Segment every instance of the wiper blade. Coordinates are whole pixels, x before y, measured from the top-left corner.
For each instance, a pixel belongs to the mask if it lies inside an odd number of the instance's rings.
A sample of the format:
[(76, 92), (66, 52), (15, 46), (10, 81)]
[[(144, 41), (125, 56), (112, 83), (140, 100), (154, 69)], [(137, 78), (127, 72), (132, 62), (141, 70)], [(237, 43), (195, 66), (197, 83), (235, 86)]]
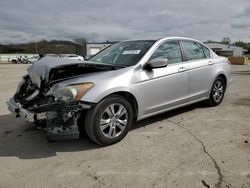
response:
[(89, 62), (83, 64), (87, 65), (100, 66), (118, 67), (122, 67), (120, 68), (128, 67), (126, 65), (114, 64), (100, 63), (93, 62), (89, 61)]

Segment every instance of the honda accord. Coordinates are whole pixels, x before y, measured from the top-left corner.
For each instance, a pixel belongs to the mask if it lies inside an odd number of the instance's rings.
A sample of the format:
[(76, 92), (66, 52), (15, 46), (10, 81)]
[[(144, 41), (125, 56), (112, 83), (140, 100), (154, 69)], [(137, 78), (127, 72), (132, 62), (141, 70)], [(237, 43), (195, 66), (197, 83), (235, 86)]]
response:
[(217, 106), (222, 102), (226, 89), (232, 80), (230, 62), (225, 58), (217, 55), (203, 43), (193, 39), (177, 37), (168, 37), (166, 38), (129, 40), (116, 43), (93, 56), (87, 61), (70, 60), (63, 58), (43, 58), (29, 67), (14, 95), (7, 103), (10, 111), (18, 117), (22, 117), (29, 121), (46, 130), (47, 139), (51, 140), (78, 139), (81, 130), (85, 130), (89, 138), (98, 144), (105, 146), (119, 142), (125, 137), (134, 122), (177, 108), (201, 101), (205, 101), (210, 106)]

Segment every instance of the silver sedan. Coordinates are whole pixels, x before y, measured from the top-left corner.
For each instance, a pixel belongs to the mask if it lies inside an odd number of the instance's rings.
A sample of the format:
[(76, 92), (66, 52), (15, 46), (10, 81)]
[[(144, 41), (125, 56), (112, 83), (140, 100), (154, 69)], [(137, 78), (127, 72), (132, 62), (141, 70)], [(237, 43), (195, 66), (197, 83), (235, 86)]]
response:
[(232, 81), (230, 63), (226, 58), (218, 56), (204, 44), (194, 39), (175, 37), (169, 38), (130, 40), (117, 43), (100, 52), (87, 61), (82, 62), (65, 59), (51, 58), (44, 58), (33, 64), (28, 70), (28, 74), (23, 78), (14, 97), (8, 103), (9, 109), (18, 116), (22, 116), (46, 129), (48, 140), (54, 140), (78, 138), (80, 129), (85, 129), (90, 139), (101, 145), (110, 145), (118, 142), (125, 137), (134, 122), (174, 109), (205, 100), (209, 106), (217, 106), (222, 102), (226, 89)]

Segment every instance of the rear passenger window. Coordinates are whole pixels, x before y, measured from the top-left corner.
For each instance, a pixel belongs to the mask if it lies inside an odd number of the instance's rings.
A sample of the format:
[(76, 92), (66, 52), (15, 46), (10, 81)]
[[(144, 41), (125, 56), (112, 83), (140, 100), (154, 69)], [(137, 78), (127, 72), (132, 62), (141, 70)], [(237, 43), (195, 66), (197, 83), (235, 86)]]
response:
[(206, 47), (202, 45), (201, 45), (203, 50), (205, 54), (206, 59), (207, 58), (210, 58), (211, 57), (210, 50)]
[(176, 63), (181, 62), (182, 62), (182, 56), (180, 47), (179, 42), (180, 41), (167, 41), (159, 46), (155, 51), (150, 58), (150, 59), (159, 58), (164, 58), (168, 60), (168, 64)]
[(192, 60), (201, 59), (205, 58), (205, 55), (201, 45), (199, 43), (191, 41), (182, 41), (183, 46), (185, 53), (186, 56), (188, 60)]

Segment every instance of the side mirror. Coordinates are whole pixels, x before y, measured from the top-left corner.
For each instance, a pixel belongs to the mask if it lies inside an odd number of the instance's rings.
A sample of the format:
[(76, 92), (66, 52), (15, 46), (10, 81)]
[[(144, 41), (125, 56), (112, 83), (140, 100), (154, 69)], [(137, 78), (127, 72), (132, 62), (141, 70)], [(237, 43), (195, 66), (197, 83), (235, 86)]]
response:
[(146, 67), (153, 69), (158, 68), (162, 68), (167, 66), (168, 64), (168, 60), (163, 58), (157, 58), (150, 60), (146, 65)]

